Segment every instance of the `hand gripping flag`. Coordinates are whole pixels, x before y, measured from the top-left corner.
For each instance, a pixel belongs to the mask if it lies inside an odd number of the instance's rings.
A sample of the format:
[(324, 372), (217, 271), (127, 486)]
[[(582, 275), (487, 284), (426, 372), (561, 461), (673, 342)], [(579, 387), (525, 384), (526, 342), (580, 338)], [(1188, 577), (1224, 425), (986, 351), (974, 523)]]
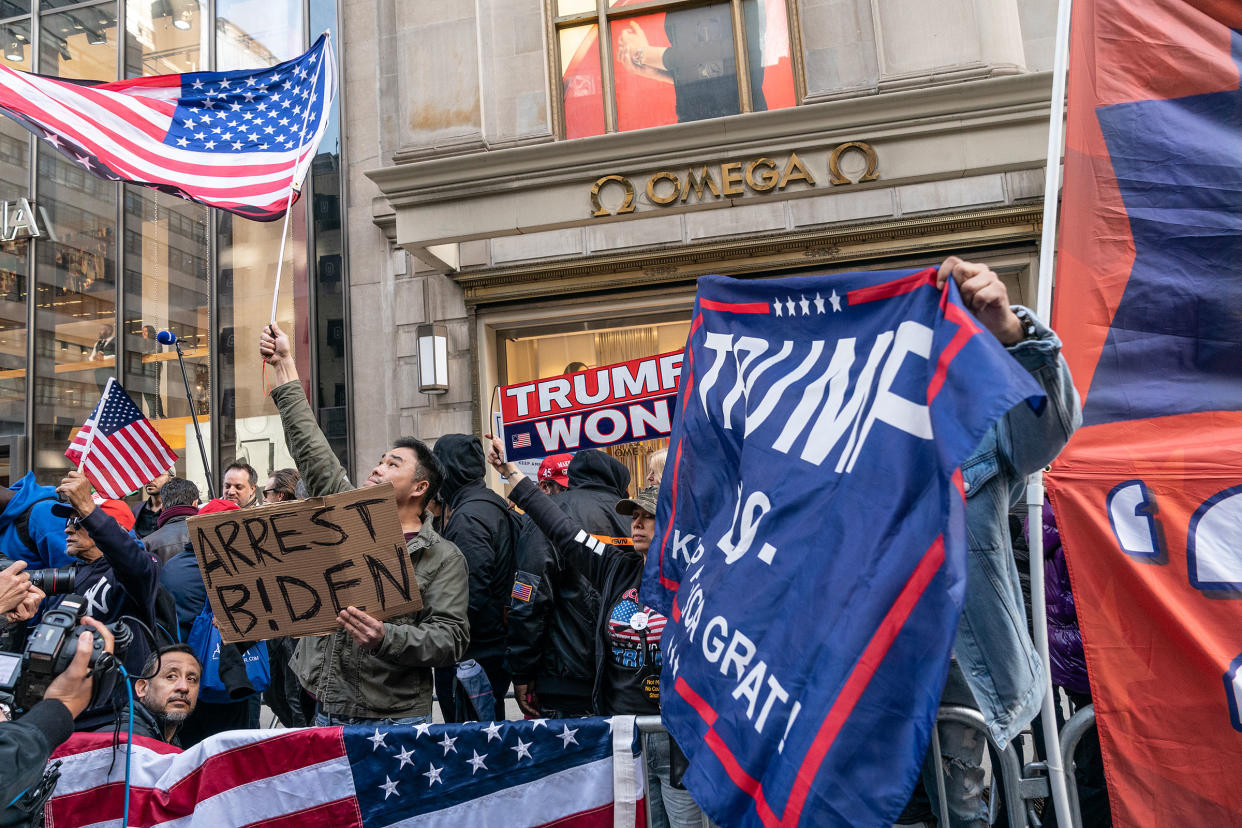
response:
[(259, 221), (282, 218), (292, 189), (298, 193), (325, 129), (338, 82), (330, 40), (325, 33), (304, 55), (268, 69), (193, 73), (144, 77), (107, 83), (73, 81), (32, 74), (0, 66), (0, 109), (89, 173), (102, 178), (143, 185)]
[(111, 734), (77, 734), (56, 751), (61, 777), (45, 810), (48, 828), (125, 825), (140, 828), (173, 823), (184, 827), (259, 826), (266, 828), (383, 828), (387, 826), (556, 826), (560, 828), (633, 827), (644, 808), (644, 775), (632, 716), (611, 719), (541, 720), (463, 724), (233, 731), (214, 736), (185, 751), (144, 737), (134, 738), (129, 814), (122, 824), (125, 773), (124, 742), (114, 758)]
[(74, 437), (65, 453), (67, 458), (81, 469), (97, 490), (107, 498), (120, 499), (134, 492), (173, 466), (178, 457), (144, 416), (115, 378), (110, 377), (101, 398), (84, 424)]
[(1120, 826), (1240, 824), (1242, 796), (1235, 769), (1242, 763), (1242, 358), (1242, 118), (1242, 34), (1242, 5), (1211, 0), (1076, 0), (1074, 9), (1062, 227), (1054, 315), (1083, 403), (1084, 425), (1070, 441), (1048, 479), (1071, 576), (1103, 751), (1114, 823)]
[(935, 271), (868, 273), (750, 281), (701, 277), (681, 377), (678, 404), (642, 588), (642, 598), (667, 616), (661, 693), (662, 719), (691, 762), (685, 784), (712, 819), (725, 826), (856, 826), (893, 824), (907, 801), (924, 758), (944, 683), (965, 585), (963, 484), (958, 470), (994, 421), (1023, 400), (1042, 401), (1037, 383), (961, 305), (955, 285), (936, 291)]

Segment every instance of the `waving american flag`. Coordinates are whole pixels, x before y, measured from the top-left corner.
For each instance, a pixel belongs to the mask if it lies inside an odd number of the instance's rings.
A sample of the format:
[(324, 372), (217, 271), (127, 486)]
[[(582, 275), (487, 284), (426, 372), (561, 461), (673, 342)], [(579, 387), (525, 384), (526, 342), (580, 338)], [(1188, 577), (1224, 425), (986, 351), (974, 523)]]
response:
[(74, 436), (64, 456), (79, 467), (98, 491), (108, 498), (124, 498), (172, 467), (178, 457), (144, 416), (115, 378), (110, 376), (100, 400), (82, 427)]
[(266, 69), (154, 76), (104, 83), (69, 81), (0, 67), (0, 109), (86, 171), (101, 178), (139, 184), (264, 222), (284, 216), (291, 189), (297, 194), (326, 126), (337, 84), (335, 62), (327, 33), (303, 56)]
[[(216, 735), (185, 751), (142, 737), (135, 738), (132, 758), (130, 808), (125, 825), (141, 828), (173, 822), (186, 828), (228, 826), (374, 828), (389, 826), (556, 826), (560, 828), (596, 828), (640, 825), (644, 809), (642, 759), (636, 753), (633, 716), (613, 719), (535, 720), (454, 725), (352, 726), (348, 727), (234, 731)], [(112, 734), (76, 734), (53, 754), (62, 762), (60, 780), (45, 811), (49, 827), (119, 825), (124, 799), (125, 760), (113, 761)]]

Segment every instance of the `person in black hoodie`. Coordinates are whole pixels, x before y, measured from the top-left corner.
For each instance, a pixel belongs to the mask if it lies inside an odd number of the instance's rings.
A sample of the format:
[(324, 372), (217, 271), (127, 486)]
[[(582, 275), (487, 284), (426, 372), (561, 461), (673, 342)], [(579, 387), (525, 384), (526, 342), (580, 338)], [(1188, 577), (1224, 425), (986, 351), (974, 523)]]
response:
[[(539, 528), (568, 565), (587, 579), (601, 593), (601, 609), (592, 620), (594, 631), (592, 646), (595, 665), (592, 700), (597, 715), (660, 715), (661, 640), (666, 618), (642, 602), (639, 592), (646, 557), (652, 541), (658, 488), (652, 485), (643, 489), (632, 499), (622, 499), (613, 506), (617, 513), (631, 518), (631, 545), (616, 545), (596, 537), (577, 524), (512, 463), (504, 462), (500, 440), (487, 435), (493, 441), (487, 460), (513, 487), (508, 496)], [(702, 814), (686, 789), (672, 780), (671, 756), (675, 747), (666, 733), (649, 735), (646, 754), (653, 826), (679, 828), (701, 825)]]
[[(595, 715), (591, 697), (596, 669), (594, 656), (594, 622), (600, 612), (600, 593), (587, 577), (568, 564), (532, 521), (519, 538), (509, 621), (507, 656), (519, 707), (528, 715), (551, 718), (566, 718)], [(553, 500), (572, 522), (604, 542), (623, 547), (632, 547), (630, 523), (615, 511), (617, 501), (626, 497), (631, 473), (619, 460), (600, 450), (584, 450), (575, 454), (568, 468), (568, 491), (557, 494)]]
[[(433, 452), (443, 467), (444, 475), (439, 491), (447, 516), (440, 534), (460, 549), (466, 559), (469, 575), (469, 598), (468, 615), (470, 639), (464, 659), (477, 661), (486, 674), (496, 701), (496, 711), (503, 718), (504, 700), (510, 679), (505, 667), (506, 611), (514, 577), (514, 552), (516, 540), (506, 501), (485, 486), (483, 479), (485, 468), (483, 448), (478, 439), (467, 434), (446, 434), (436, 441)], [(454, 691), (455, 671), (440, 667), (435, 673), (436, 690), (446, 722), (458, 721)]]

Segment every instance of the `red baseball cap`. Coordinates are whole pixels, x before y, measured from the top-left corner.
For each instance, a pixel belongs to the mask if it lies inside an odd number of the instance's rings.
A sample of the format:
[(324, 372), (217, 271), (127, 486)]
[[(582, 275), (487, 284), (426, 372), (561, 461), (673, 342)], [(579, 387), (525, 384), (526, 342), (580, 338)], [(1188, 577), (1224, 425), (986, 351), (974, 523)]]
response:
[[(132, 530), (135, 524), (135, 517), (130, 507), (123, 501), (112, 499), (106, 499), (93, 495), (92, 499), (95, 503), (96, 507), (112, 517), (127, 532)], [(59, 501), (52, 506), (51, 511), (54, 516), (64, 518), (69, 518), (78, 514), (76, 509), (70, 503), (63, 501)]]
[(542, 462), (539, 468), (537, 477), (539, 482), (551, 480), (566, 488), (569, 487), (568, 469), (573, 456), (569, 453), (547, 456)]
[(208, 514), (240, 509), (239, 505), (232, 501), (219, 498), (209, 500), (198, 509), (198, 514)]

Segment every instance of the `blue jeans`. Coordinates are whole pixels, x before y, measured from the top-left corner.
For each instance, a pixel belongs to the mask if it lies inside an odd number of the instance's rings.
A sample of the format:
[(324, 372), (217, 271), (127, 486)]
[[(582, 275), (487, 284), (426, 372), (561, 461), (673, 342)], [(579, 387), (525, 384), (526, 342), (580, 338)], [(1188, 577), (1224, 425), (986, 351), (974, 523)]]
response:
[[(943, 721), (936, 724), (940, 739), (947, 809), (950, 825), (941, 828), (985, 828), (990, 824), (988, 818), (987, 778), (983, 762), (988, 743), (986, 734), (970, 726), (954, 722)], [(951, 663), (945, 688), (941, 700), (942, 704), (979, 709), (956, 660)], [(933, 750), (930, 746), (923, 765), (922, 778), (935, 816), (939, 819), (940, 811)]]
[(316, 727), (355, 725), (405, 725), (430, 724), (432, 720), (431, 716), (417, 716), (398, 718), (384, 718), (376, 719), (357, 717), (343, 716), (324, 712), (321, 708), (317, 708), (314, 723)]
[(693, 800), (689, 792), (683, 788), (675, 788), (671, 785), (670, 772), (670, 742), (668, 733), (649, 733), (646, 738), (647, 783), (651, 817), (651, 828), (702, 828), (709, 824), (706, 816)]

